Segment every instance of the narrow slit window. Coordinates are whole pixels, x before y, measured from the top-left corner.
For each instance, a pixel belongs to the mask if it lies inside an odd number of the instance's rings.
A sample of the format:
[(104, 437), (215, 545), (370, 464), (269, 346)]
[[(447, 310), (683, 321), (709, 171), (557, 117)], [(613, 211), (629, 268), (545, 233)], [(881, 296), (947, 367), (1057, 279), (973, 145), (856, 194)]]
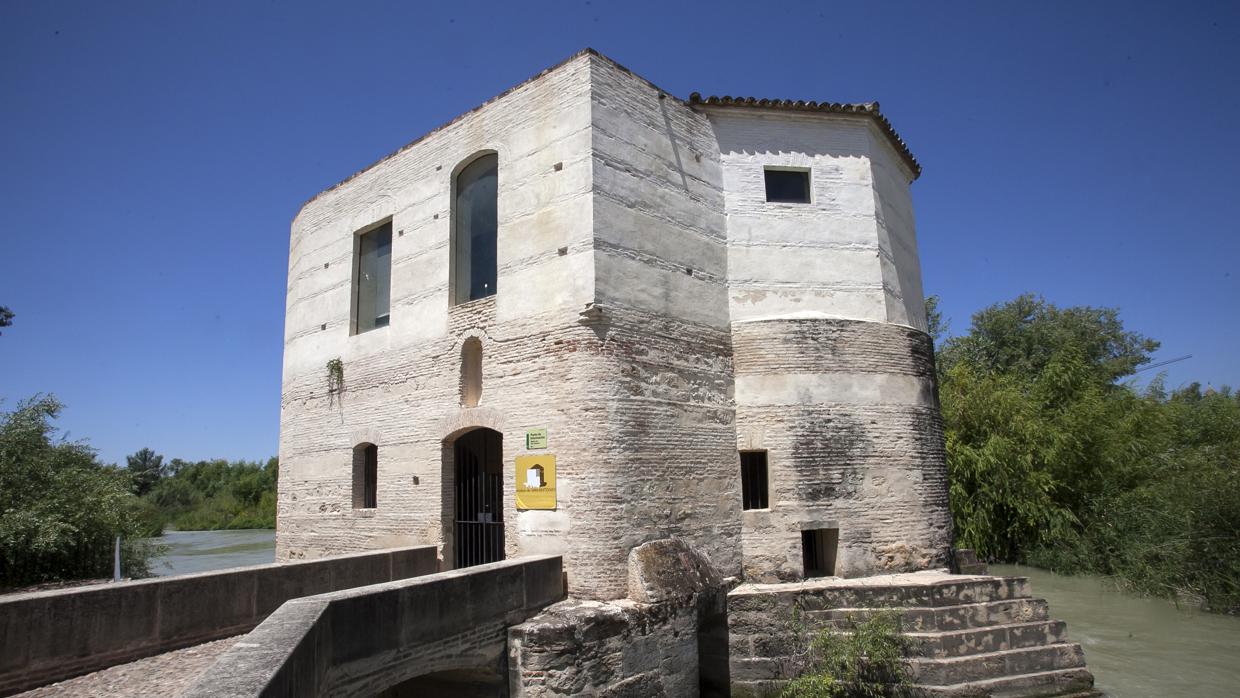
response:
[(370, 443), (363, 443), (355, 447), (353, 451), (353, 509), (370, 509), (377, 508), (377, 446)]
[(748, 510), (769, 508), (767, 453), (763, 451), (753, 451), (749, 452), (741, 452), (741, 472), (743, 509)]
[(462, 169), (456, 179), (451, 263), (452, 293), (453, 302), (457, 304), (495, 295), (497, 282), (497, 183), (498, 161), (497, 154), (488, 154), (478, 158)]
[(835, 575), (835, 567), (839, 528), (802, 530), (802, 543), (804, 570), (805, 578), (831, 576)]
[(392, 226), (390, 222), (358, 236), (355, 277), (355, 333), (360, 333), (389, 325), (391, 262)]
[(810, 171), (804, 170), (764, 169), (766, 197), (767, 202), (800, 203), (810, 203)]

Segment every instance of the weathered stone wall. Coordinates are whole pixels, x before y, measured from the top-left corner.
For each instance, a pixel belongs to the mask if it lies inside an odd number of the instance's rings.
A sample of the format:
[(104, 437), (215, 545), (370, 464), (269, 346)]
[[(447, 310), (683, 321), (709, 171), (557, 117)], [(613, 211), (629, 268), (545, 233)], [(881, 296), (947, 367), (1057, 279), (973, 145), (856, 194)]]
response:
[[(284, 560), (405, 542), (445, 543), (445, 559), (451, 564), (452, 439), (474, 426), (501, 431), (508, 474), (514, 457), (524, 452), (524, 430), (547, 426), (559, 465), (559, 510), (517, 513), (513, 477), (504, 477), (507, 554), (567, 551), (575, 485), (605, 444), (602, 423), (586, 415), (606, 390), (598, 336), (578, 323), (580, 310), (593, 298), (588, 61), (583, 56), (447, 125), (309, 202), (294, 223), (291, 245), (282, 416), (278, 555)], [(487, 150), (499, 153), (498, 295), (450, 308), (448, 282), (452, 179), (458, 165)], [(391, 326), (350, 336), (350, 297), (354, 232), (391, 216), (393, 227)], [(378, 445), (378, 507), (370, 511), (351, 507), (351, 448), (362, 441)], [(473, 336), (483, 343), (482, 394), (478, 408), (462, 408), (459, 387), (462, 344)], [(338, 357), (343, 361), (345, 389), (340, 395), (327, 392), (325, 362)]]
[[(607, 321), (607, 343), (614, 373), (605, 417), (611, 448), (598, 456), (613, 479), (600, 514), (586, 522), (600, 540), (581, 542), (587, 545), (616, 540), (623, 544), (613, 551), (614, 565), (622, 565), (629, 549), (647, 540), (678, 535), (706, 553), (727, 574), (739, 573), (739, 500), (726, 287), (727, 256), (718, 155), (709, 121), (651, 84), (604, 59), (595, 58), (592, 72), (596, 298)], [(599, 570), (598, 584), (607, 586), (614, 596), (624, 593), (610, 568)]]
[[(944, 564), (950, 539), (942, 429), (934, 394), (932, 355), (927, 335), (909, 189), (913, 175), (870, 119), (747, 108), (703, 107), (718, 139), (727, 223), (729, 302), (734, 360), (737, 443), (741, 450), (767, 450), (770, 508), (743, 512), (746, 579), (797, 579), (803, 575), (801, 530), (839, 528), (836, 574), (854, 576)], [(764, 172), (765, 167), (806, 168), (810, 173), (811, 194), (809, 203), (766, 202)]]
[(659, 696), (689, 697), (698, 695), (697, 608), (670, 604), (646, 605), (625, 600), (608, 602), (570, 601), (557, 604), (527, 623), (512, 629), (509, 634), (510, 696), (536, 698), (585, 695), (640, 698)]
[(565, 601), (509, 630), (510, 695), (520, 698), (549, 698), (581, 695), (641, 698), (666, 697), (691, 698), (702, 692), (727, 695), (726, 582), (708, 558), (681, 539), (664, 539), (642, 544), (630, 553), (627, 564), (628, 598), (616, 601)]
[(880, 323), (820, 319), (747, 321), (733, 325), (739, 449), (767, 451), (771, 507), (743, 512), (746, 579), (758, 582), (799, 579), (803, 573), (801, 529), (839, 528), (836, 574), (848, 577), (945, 565), (951, 540), (942, 427), (934, 392), (933, 358), (929, 337), (916, 329)]
[(377, 551), (298, 563), (260, 565), (229, 570), (12, 595), (0, 598), (0, 696), (131, 660), (242, 633), (253, 628), (290, 598), (430, 574), (437, 568), (434, 546), (423, 547)]

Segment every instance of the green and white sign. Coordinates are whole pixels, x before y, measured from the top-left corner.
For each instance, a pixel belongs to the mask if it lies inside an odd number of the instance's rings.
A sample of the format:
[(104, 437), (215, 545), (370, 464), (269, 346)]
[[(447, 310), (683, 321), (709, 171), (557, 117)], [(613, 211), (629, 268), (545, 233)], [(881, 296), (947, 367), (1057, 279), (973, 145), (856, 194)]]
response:
[(526, 430), (526, 449), (544, 449), (548, 448), (548, 430), (544, 428)]

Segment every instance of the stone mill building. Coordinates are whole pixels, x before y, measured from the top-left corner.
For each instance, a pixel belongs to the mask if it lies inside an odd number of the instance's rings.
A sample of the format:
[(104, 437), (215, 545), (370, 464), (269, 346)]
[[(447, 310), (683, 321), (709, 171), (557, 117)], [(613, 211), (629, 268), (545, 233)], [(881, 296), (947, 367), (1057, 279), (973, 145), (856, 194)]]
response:
[[(944, 565), (950, 541), (944, 458), (909, 189), (920, 167), (877, 106), (699, 98), (681, 101), (601, 56), (585, 52), (440, 128), (311, 200), (294, 220), (291, 240), (282, 410), (279, 550), (287, 558), (413, 543), (442, 543), (447, 566), (531, 553), (563, 553), (574, 594), (605, 599), (623, 593), (616, 573), (631, 548), (650, 540), (676, 535), (706, 553), (724, 573), (775, 582), (821, 573), (847, 577)], [(523, 510), (517, 504), (515, 457), (555, 455), (554, 507)], [(329, 391), (326, 364), (340, 360), (342, 389)], [(546, 429), (546, 448), (528, 449), (527, 432)]]
[[(281, 413), (278, 558), (288, 560), (418, 544), (439, 545), (443, 570), (532, 554), (562, 555), (569, 597), (601, 607), (631, 595), (630, 554), (644, 544), (673, 538), (731, 583), (793, 584), (815, 577), (853, 578), (947, 567), (952, 543), (943, 442), (910, 193), (921, 167), (877, 105), (699, 96), (682, 100), (588, 49), (436, 129), (311, 199), (296, 216), (291, 231)], [(732, 683), (743, 677), (733, 646)]]

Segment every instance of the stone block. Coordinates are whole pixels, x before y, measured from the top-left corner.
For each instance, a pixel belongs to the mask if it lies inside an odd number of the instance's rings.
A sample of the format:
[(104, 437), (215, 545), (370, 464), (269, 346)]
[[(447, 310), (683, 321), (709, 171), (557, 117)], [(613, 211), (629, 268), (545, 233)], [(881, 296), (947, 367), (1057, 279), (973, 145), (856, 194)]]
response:
[(640, 603), (658, 603), (668, 601), (681, 601), (707, 591), (713, 592), (723, 586), (723, 577), (707, 557), (682, 540), (673, 538), (648, 542), (634, 548), (630, 551), (628, 559), (628, 580), (629, 598)]

